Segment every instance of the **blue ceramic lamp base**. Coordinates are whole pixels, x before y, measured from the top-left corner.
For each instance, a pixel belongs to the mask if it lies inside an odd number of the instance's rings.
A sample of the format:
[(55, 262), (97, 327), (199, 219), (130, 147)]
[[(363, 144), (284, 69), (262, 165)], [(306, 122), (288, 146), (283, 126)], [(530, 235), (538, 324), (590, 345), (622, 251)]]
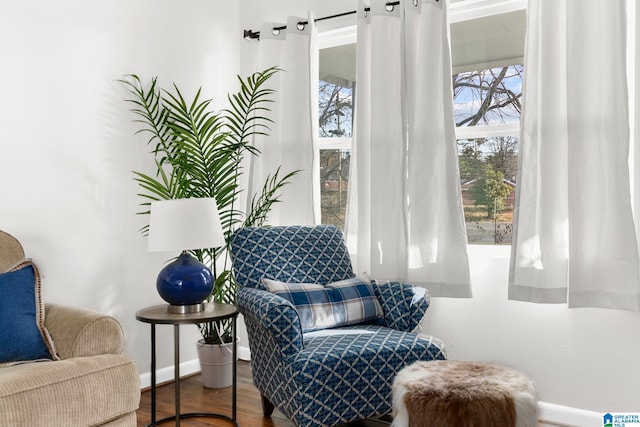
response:
[(165, 301), (169, 303), (168, 311), (171, 313), (189, 313), (202, 311), (204, 306), (203, 302), (210, 294), (213, 288), (214, 282), (213, 275), (208, 267), (201, 263), (187, 252), (183, 251), (177, 259), (162, 269), (157, 278), (157, 289), (159, 294)]

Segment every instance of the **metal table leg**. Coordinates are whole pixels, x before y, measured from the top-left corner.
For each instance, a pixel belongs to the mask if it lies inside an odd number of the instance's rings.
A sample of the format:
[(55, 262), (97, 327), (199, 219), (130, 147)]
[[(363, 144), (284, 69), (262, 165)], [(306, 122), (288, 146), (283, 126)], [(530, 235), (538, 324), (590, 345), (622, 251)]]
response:
[(151, 324), (151, 422), (153, 425), (156, 421), (156, 331), (155, 324)]
[(174, 373), (175, 405), (175, 422), (176, 427), (180, 427), (180, 363), (179, 348), (180, 344), (179, 331), (179, 326), (177, 323), (174, 327)]
[(236, 423), (237, 401), (237, 345), (236, 316), (232, 320), (232, 338), (233, 342), (232, 347), (232, 420)]

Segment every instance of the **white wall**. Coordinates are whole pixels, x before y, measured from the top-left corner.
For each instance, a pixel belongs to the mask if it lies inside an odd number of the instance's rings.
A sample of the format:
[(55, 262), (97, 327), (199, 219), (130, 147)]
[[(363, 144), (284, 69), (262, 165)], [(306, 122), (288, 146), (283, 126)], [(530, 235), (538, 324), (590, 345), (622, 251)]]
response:
[[(128, 93), (116, 80), (128, 73), (136, 73), (146, 80), (157, 74), (163, 84), (177, 83), (186, 94), (193, 94), (198, 86), (204, 86), (204, 96), (214, 98), (216, 106), (226, 105), (226, 93), (234, 86), (239, 64), (238, 4), (227, 0), (57, 0), (2, 0), (0, 8), (0, 37), (2, 97), (0, 104), (0, 228), (16, 236), (44, 273), (44, 301), (95, 309), (113, 314), (123, 324), (126, 336), (126, 353), (135, 358), (142, 373), (149, 371), (149, 326), (135, 320), (136, 309), (161, 302), (155, 289), (155, 279), (163, 264), (173, 254), (151, 254), (146, 251), (146, 240), (138, 231), (147, 219), (134, 214), (138, 211), (137, 189), (132, 177), (132, 170), (153, 171), (152, 157), (146, 152), (145, 137), (132, 135), (136, 129), (124, 99)], [(166, 366), (172, 363), (171, 328), (158, 328), (160, 350), (158, 365)], [(195, 343), (198, 334), (195, 327), (183, 327), (183, 359), (196, 358)]]
[(423, 325), (424, 332), (438, 337), (445, 342), (450, 358), (500, 363), (522, 370), (535, 381), (540, 401), (597, 412), (631, 412), (640, 410), (640, 395), (637, 388), (640, 383), (640, 340), (637, 335), (640, 330), (640, 314), (626, 311), (589, 308), (569, 310), (565, 304), (535, 304), (507, 300), (507, 288), (510, 247), (472, 245), (469, 250), (473, 291), (473, 299), (434, 298)]

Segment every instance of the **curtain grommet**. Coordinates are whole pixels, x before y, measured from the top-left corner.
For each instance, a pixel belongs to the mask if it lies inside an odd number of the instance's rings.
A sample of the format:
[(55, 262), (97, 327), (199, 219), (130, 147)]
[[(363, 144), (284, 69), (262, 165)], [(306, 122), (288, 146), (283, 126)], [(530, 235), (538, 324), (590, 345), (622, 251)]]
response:
[(304, 31), (304, 30), (306, 26), (306, 24), (302, 22), (298, 22), (296, 27), (298, 31)]
[(393, 12), (395, 8), (396, 7), (392, 4), (386, 4), (385, 6), (385, 10), (388, 12)]
[(272, 33), (274, 36), (278, 36), (280, 33), (280, 29), (276, 28), (274, 28), (272, 29)]

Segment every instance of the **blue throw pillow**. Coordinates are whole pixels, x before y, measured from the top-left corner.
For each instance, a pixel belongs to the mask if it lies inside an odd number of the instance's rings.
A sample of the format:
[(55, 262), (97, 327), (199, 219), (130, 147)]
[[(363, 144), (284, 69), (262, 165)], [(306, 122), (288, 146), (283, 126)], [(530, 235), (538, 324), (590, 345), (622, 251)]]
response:
[(32, 360), (53, 359), (55, 354), (53, 342), (44, 325), (44, 309), (41, 297), (41, 278), (36, 266), (31, 260), (24, 260), (5, 273), (0, 274), (0, 363), (11, 363)]
[(383, 317), (383, 312), (369, 279), (356, 277), (329, 284), (325, 286), (319, 284), (299, 283), (286, 283), (264, 278), (262, 280), (263, 284), (269, 291), (290, 301), (297, 309), (300, 319), (303, 332), (369, 322)]

